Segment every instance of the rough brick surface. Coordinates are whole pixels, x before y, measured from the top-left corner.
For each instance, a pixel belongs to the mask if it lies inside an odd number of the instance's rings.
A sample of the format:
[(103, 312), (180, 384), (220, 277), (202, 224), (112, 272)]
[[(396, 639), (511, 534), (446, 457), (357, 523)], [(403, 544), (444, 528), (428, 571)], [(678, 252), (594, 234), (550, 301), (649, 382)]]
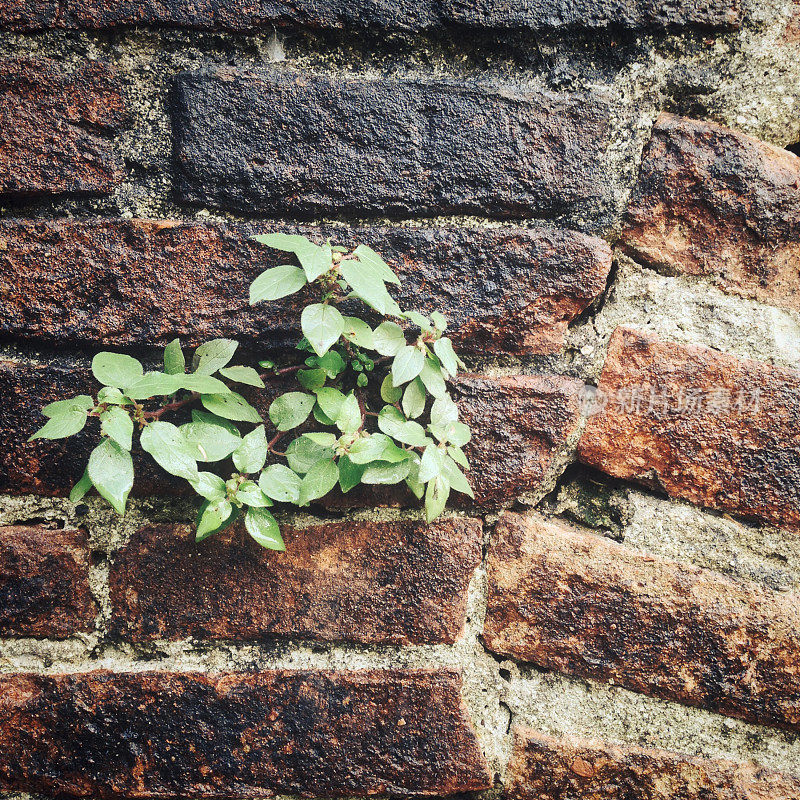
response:
[(579, 443), (579, 459), (616, 477), (635, 480), (697, 504), (793, 528), (800, 526), (800, 373), (722, 354), (707, 348), (670, 343), (621, 327), (612, 338), (598, 388), (608, 400), (603, 410), (590, 418)]
[(472, 429), (473, 439), (466, 448), (472, 468), (469, 476), (478, 504), (509, 504), (520, 494), (537, 492), (558, 454), (578, 427), (580, 416), (579, 390), (584, 386), (581, 381), (558, 376), (526, 376), (495, 378), (466, 376), (459, 380), (455, 390), (462, 418)]
[(642, 167), (627, 213), (622, 239), (624, 250), (644, 262), (673, 272), (713, 277), (721, 288), (772, 304), (800, 310), (800, 288), (797, 265), (800, 258), (800, 159), (791, 153), (716, 124), (662, 115), (653, 129), (653, 136), (645, 151)]
[(507, 798), (511, 800), (562, 800), (567, 797), (588, 800), (664, 800), (675, 798), (686, 800), (794, 800), (800, 795), (800, 779), (760, 767), (753, 763), (738, 763), (726, 760), (699, 758), (667, 751), (573, 739), (554, 739), (530, 729), (516, 729), (513, 754), (509, 767)]
[(566, 673), (615, 683), (640, 692), (710, 709), (753, 722), (800, 731), (800, 696), (796, 690), (800, 676), (800, 604), (796, 595), (777, 593), (748, 582), (738, 582), (717, 573), (636, 551), (598, 536), (584, 534), (542, 519), (508, 513), (499, 521), (489, 555), (489, 596), (484, 638), (488, 649)]
[(606, 102), (592, 97), (534, 93), (414, 80), (396, 80), (309, 76), (286, 70), (251, 72), (220, 68), (211, 71), (183, 74), (176, 79), (172, 116), (176, 147), (176, 188), (183, 201), (250, 212), (299, 214), (364, 213), (414, 215), (480, 212), (495, 216), (520, 216), (564, 212), (607, 198), (602, 169), (607, 145), (610, 110)]
[[(262, 269), (286, 261), (286, 255), (250, 242), (247, 237), (264, 226), (206, 226), (163, 221), (81, 220), (0, 220), (0, 280), (7, 288), (0, 314), (0, 334), (37, 341), (103, 344), (164, 344), (179, 335), (189, 345), (220, 335), (275, 346), (293, 345), (299, 336), (300, 305), (289, 300), (248, 306), (249, 283)], [(400, 274), (404, 284), (395, 294), (404, 307), (444, 312), (464, 352), (549, 353), (561, 349), (568, 324), (603, 292), (611, 264), (611, 250), (604, 241), (572, 231), (537, 229), (389, 228), (303, 227), (280, 225), (281, 231), (300, 232), (321, 242), (327, 235), (349, 244), (366, 243), (379, 251)]]
[(29, 31), (50, 28), (55, 25), (58, 11), (58, 0), (0, 0), (0, 29), (19, 31)]
[(379, 523), (356, 521), (282, 529), (288, 552), (277, 554), (263, 550), (248, 537), (237, 533), (196, 546), (192, 528), (165, 525), (142, 528), (114, 559), (110, 578), (113, 627), (122, 637), (139, 641), (157, 638), (179, 639), (188, 637), (245, 640), (271, 635), (368, 643), (416, 644), (453, 643), (464, 625), (468, 582), (481, 557), (481, 522), (458, 517), (441, 520), (430, 526), (412, 520)]
[(104, 798), (162, 796), (245, 798), (286, 794), (328, 796), (381, 794), (438, 795), (489, 788), (491, 780), (459, 696), (459, 674), (448, 670), (387, 670), (343, 673), (292, 671), (210, 674), (144, 672), (128, 674), (94, 673), (48, 676), (23, 674), (0, 676), (0, 708), (5, 723), (0, 731), (0, 787), (49, 794), (66, 793)]
[(100, 62), (89, 62), (67, 73), (58, 62), (49, 60), (9, 59), (0, 61), (0, 196), (76, 193), (109, 193), (121, 181), (123, 174), (122, 160), (115, 152), (109, 136), (120, 129), (124, 122), (124, 112), (120, 86), (110, 68)]
[(79, 632), (93, 631), (97, 609), (89, 587), (89, 551), (85, 532), (77, 530), (53, 530), (40, 527), (13, 526), (0, 528), (0, 636), (30, 636), (62, 639)]

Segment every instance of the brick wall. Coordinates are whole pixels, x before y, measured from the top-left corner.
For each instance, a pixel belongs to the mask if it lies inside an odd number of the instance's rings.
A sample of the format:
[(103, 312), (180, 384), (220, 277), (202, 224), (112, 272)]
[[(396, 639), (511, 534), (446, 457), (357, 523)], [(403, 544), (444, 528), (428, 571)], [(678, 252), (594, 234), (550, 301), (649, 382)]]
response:
[[(481, 794), (528, 800), (798, 800), (800, 776), (800, 160), (786, 148), (800, 143), (800, 43), (797, 5), (787, 0), (678, 0), (671, 2), (384, 0), (133, 2), (0, 0), (0, 791), (42, 796), (223, 798)], [(123, 520), (94, 498), (74, 506), (64, 497), (83, 469), (93, 436), (28, 443), (44, 403), (91, 386), (90, 358), (110, 345), (149, 359), (175, 335), (191, 346), (213, 336), (235, 337), (253, 356), (280, 351), (296, 335), (294, 306), (247, 307), (247, 286), (269, 258), (245, 237), (269, 229), (371, 244), (402, 274), (402, 302), (445, 312), (471, 373), (454, 391), (475, 435), (470, 454), (476, 500), (425, 526), (409, 495), (376, 491), (324, 499), (309, 512), (285, 518), (286, 553), (265, 552), (235, 529), (195, 546), (191, 503), (179, 486), (142, 461), (137, 497)]]

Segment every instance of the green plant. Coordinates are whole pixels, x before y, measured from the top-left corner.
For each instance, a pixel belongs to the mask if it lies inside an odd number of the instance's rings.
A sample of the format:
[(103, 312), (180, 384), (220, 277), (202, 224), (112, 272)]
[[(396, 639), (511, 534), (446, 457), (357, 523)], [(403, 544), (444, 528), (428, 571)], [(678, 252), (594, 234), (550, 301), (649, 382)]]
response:
[[(462, 365), (445, 333), (446, 321), (438, 311), (427, 317), (415, 311), (402, 311), (386, 287), (401, 282), (375, 251), (361, 244), (352, 251), (326, 243), (320, 246), (301, 236), (277, 234), (252, 237), (259, 243), (294, 255), (301, 266), (286, 264), (265, 270), (250, 286), (250, 304), (283, 298), (305, 289), (306, 301), (299, 320), (303, 336), (296, 348), (308, 354), (301, 364), (279, 368), (271, 361), (260, 361), (264, 374), (249, 366), (230, 365), (238, 343), (218, 338), (196, 348), (189, 373), (177, 338), (164, 348), (163, 371), (145, 371), (141, 363), (129, 355), (101, 352), (92, 359), (93, 376), (103, 385), (95, 398), (85, 395), (51, 403), (42, 410), (49, 421), (30, 438), (59, 439), (79, 433), (91, 418), (99, 418), (102, 437), (69, 499), (77, 503), (92, 486), (122, 515), (135, 478), (130, 450), (137, 430), (141, 447), (167, 472), (185, 479), (203, 499), (198, 515), (196, 539), (200, 541), (228, 527), (243, 513), (246, 530), (263, 547), (282, 550), (284, 546), (276, 520), (268, 509), (278, 502), (304, 507), (338, 485), (346, 493), (359, 484), (395, 484), (404, 482), (417, 498), (423, 498), (428, 522), (443, 511), (451, 489), (473, 496), (462, 469), (470, 469), (462, 448), (471, 438), (446, 387)], [(258, 410), (229, 384), (264, 389), (267, 382), (292, 377), (299, 386), (275, 398), (269, 407), (270, 438)], [(375, 327), (350, 312), (359, 302), (366, 305), (386, 319)], [(197, 465), (231, 459), (234, 471), (227, 480)], [(191, 413), (191, 420), (178, 425), (164, 419), (165, 415)]]

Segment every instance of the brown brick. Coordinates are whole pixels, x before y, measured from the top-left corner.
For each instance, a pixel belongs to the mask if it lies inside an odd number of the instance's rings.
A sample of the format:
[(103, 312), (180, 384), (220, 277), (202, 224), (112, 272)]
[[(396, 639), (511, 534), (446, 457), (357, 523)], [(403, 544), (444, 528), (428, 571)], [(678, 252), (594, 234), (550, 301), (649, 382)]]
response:
[(602, 169), (609, 143), (610, 105), (597, 97), (487, 88), (479, 85), (454, 85), (417, 79), (397, 80), (304, 75), (290, 70), (241, 71), (227, 67), (195, 73), (184, 73), (176, 79), (172, 118), (175, 139), (176, 189), (182, 201), (234, 209), (248, 213), (311, 215), (338, 213), (409, 215), (476, 213), (502, 217), (528, 217), (547, 213), (584, 215), (610, 203), (609, 184)]
[[(608, 401), (601, 413), (591, 416), (579, 444), (579, 459), (616, 477), (635, 480), (697, 504), (792, 528), (800, 524), (800, 373), (720, 353), (707, 348), (670, 343), (621, 327), (612, 337), (599, 386)], [(649, 401), (651, 388), (655, 402)]]
[(800, 731), (800, 602), (798, 595), (773, 592), (751, 582), (739, 582), (717, 573), (651, 555), (535, 517), (508, 513), (499, 521), (489, 555), (489, 596), (484, 638), (488, 649), (565, 673), (618, 684), (638, 692), (708, 709), (756, 723)]
[(89, 587), (89, 553), (86, 533), (78, 530), (53, 530), (40, 527), (13, 526), (0, 528), (0, 636), (29, 636), (62, 639), (79, 632), (93, 631), (97, 608)]
[(123, 177), (123, 162), (115, 152), (109, 136), (120, 129), (124, 121), (123, 103), (119, 84), (109, 67), (99, 62), (86, 62), (72, 72), (66, 72), (58, 61), (48, 60), (10, 59), (0, 61), (0, 195), (28, 195), (72, 193), (81, 194), (110, 193)]
[(717, 124), (686, 119), (664, 114), (658, 120), (644, 155), (642, 167), (627, 213), (621, 244), (627, 252), (647, 264), (676, 273), (711, 277), (724, 289), (756, 300), (800, 310), (800, 286), (797, 279), (800, 244), (800, 158), (788, 152)]
[(454, 516), (429, 525), (411, 520), (378, 523), (355, 521), (282, 529), (287, 553), (266, 552), (239, 531), (197, 546), (190, 527), (165, 525), (142, 528), (114, 559), (110, 579), (114, 629), (124, 638), (133, 640), (199, 638), (250, 640), (268, 636), (290, 636), (327, 641), (404, 644), (453, 643), (464, 626), (468, 581), (481, 560), (481, 522)]
[(0, 732), (0, 787), (49, 794), (63, 793), (104, 798), (182, 797), (247, 798), (287, 794), (307, 796), (398, 795), (442, 795), (489, 788), (492, 782), (461, 700), (459, 674), (450, 670), (388, 670), (355, 672), (287, 671), (212, 674), (161, 672), (117, 673), (99, 672), (49, 676), (22, 674), (0, 676), (0, 708), (4, 722)]
[[(249, 282), (265, 268), (285, 261), (286, 255), (250, 242), (246, 237), (266, 226), (219, 227), (166, 221), (86, 220), (0, 220), (0, 279), (7, 289), (0, 315), (0, 332), (11, 337), (50, 342), (74, 341), (95, 344), (163, 344), (179, 335), (190, 345), (220, 335), (260, 344), (291, 345), (299, 338), (299, 305), (286, 300), (249, 307)], [(395, 294), (405, 307), (446, 313), (463, 352), (554, 353), (561, 349), (568, 324), (603, 292), (611, 263), (611, 250), (604, 241), (574, 231), (512, 228), (467, 230), (462, 228), (304, 227), (281, 225), (277, 228), (322, 240), (329, 235), (348, 244), (366, 243), (380, 252), (398, 271), (405, 283)]]
[(473, 375), (459, 379), (456, 389), (461, 417), (472, 429), (473, 439), (466, 449), (471, 463), (470, 477), (477, 503), (494, 505), (511, 503), (520, 494), (537, 492), (559, 453), (567, 444), (567, 440), (578, 428), (580, 417), (579, 390), (584, 386), (581, 381), (559, 376), (523, 376), (492, 378)]
[(0, 29), (18, 31), (29, 31), (45, 29), (54, 27), (58, 12), (58, 0), (0, 0)]
[(560, 800), (567, 798), (586, 800), (663, 800), (670, 797), (685, 800), (794, 800), (800, 796), (800, 781), (797, 777), (769, 770), (754, 763), (738, 763), (726, 760), (702, 758), (656, 749), (576, 739), (555, 739), (530, 729), (516, 728), (506, 796), (510, 800)]

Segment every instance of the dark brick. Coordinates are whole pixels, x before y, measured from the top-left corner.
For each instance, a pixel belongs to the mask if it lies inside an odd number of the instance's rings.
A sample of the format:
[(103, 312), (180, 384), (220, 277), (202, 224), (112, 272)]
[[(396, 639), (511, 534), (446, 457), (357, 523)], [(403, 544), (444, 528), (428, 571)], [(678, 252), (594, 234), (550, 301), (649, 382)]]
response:
[(626, 252), (645, 263), (675, 273), (710, 277), (724, 290), (796, 310), (800, 308), (800, 289), (797, 266), (800, 254), (800, 158), (786, 151), (714, 123), (696, 121), (664, 114), (659, 118), (644, 154), (642, 168), (628, 208), (621, 242)]
[(119, 130), (125, 121), (120, 85), (111, 69), (100, 62), (86, 62), (72, 72), (66, 72), (58, 61), (49, 60), (10, 59), (0, 61), (0, 195), (109, 194), (123, 178), (123, 160), (116, 154), (109, 136)]
[(800, 373), (720, 353), (707, 348), (670, 343), (621, 327), (612, 337), (598, 389), (608, 401), (601, 413), (591, 416), (579, 444), (579, 459), (616, 477), (635, 480), (694, 503), (791, 528), (800, 525)]
[(796, 777), (766, 769), (752, 762), (738, 763), (726, 760), (701, 758), (663, 750), (576, 739), (554, 739), (531, 729), (517, 728), (515, 732), (514, 749), (509, 767), (508, 788), (505, 796), (510, 800), (561, 800), (566, 797), (584, 800), (659, 800), (663, 798), (680, 798), (686, 800), (795, 800), (800, 796), (800, 780)]
[(481, 559), (481, 522), (454, 516), (429, 525), (411, 520), (378, 523), (355, 521), (303, 527), (283, 527), (287, 553), (266, 552), (241, 532), (213, 539), (198, 547), (194, 541), (193, 530), (186, 526), (161, 525), (141, 529), (114, 559), (110, 579), (114, 629), (124, 638), (134, 640), (200, 638), (250, 640), (268, 636), (291, 636), (327, 641), (404, 644), (453, 643), (464, 626), (468, 581)]
[(341, 213), (369, 213), (403, 215), (485, 213), (494, 216), (529, 216), (575, 211), (608, 200), (603, 172), (610, 117), (609, 104), (597, 98), (439, 82), (311, 76), (287, 70), (251, 71), (220, 68), (211, 71), (183, 74), (176, 79), (172, 113), (176, 158), (176, 187), (181, 200), (249, 212), (306, 215)]
[(31, 31), (45, 29), (54, 27), (57, 18), (58, 8), (58, 0), (0, 0), (0, 29), (18, 31)]
[[(0, 279), (7, 288), (0, 314), (0, 333), (16, 338), (57, 343), (68, 341), (96, 344), (164, 344), (179, 335), (190, 346), (219, 335), (263, 345), (292, 346), (299, 336), (300, 305), (287, 301), (248, 306), (249, 282), (266, 267), (285, 261), (287, 256), (248, 241), (256, 226), (219, 227), (161, 221), (90, 220), (0, 220)], [(379, 251), (398, 271), (405, 283), (395, 294), (404, 307), (445, 312), (463, 352), (550, 353), (561, 349), (568, 324), (604, 291), (612, 254), (605, 241), (573, 231), (511, 228), (500, 229), (347, 227), (316, 228), (279, 225), (280, 230), (303, 233), (318, 241), (329, 235), (348, 244), (366, 243)]]
[(163, 672), (113, 673), (103, 672), (48, 676), (24, 674), (0, 676), (0, 708), (4, 722), (0, 732), (0, 787), (32, 792), (109, 798), (178, 797), (250, 798), (286, 794), (306, 796), (399, 795), (443, 795), (492, 787), (492, 782), (461, 700), (459, 674), (450, 670), (390, 670), (354, 672), (288, 671), (210, 674)]
[(460, 379), (456, 388), (461, 417), (472, 429), (473, 439), (466, 449), (472, 468), (469, 475), (478, 504), (498, 505), (512, 503), (521, 493), (534, 493), (540, 488), (560, 451), (566, 447), (569, 437), (577, 431), (580, 418), (579, 390), (584, 386), (581, 381), (559, 376), (523, 376), (491, 378), (472, 375)]
[(753, 583), (736, 581), (721, 574), (658, 557), (536, 517), (508, 513), (500, 520), (490, 549), (488, 573), (489, 596), (484, 639), (489, 650), (573, 675), (611, 682), (642, 693), (705, 708), (756, 723), (800, 731), (800, 696), (797, 691), (797, 667), (800, 662), (800, 608), (797, 595), (773, 592)]
[(77, 530), (53, 530), (40, 527), (13, 526), (0, 528), (0, 636), (29, 636), (62, 639), (79, 632), (93, 631), (97, 608), (89, 587), (89, 551), (85, 532)]

